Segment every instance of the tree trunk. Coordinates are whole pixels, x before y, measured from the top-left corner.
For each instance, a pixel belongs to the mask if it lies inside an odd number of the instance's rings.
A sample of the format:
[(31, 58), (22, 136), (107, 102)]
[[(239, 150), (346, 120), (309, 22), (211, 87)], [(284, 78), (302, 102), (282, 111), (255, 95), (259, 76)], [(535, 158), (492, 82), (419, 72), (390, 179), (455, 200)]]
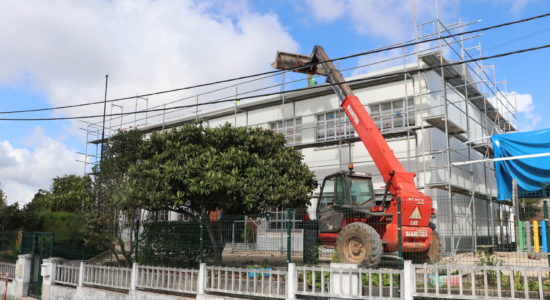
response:
[(223, 249), (223, 240), (219, 242), (216, 239), (212, 225), (209, 219), (207, 219), (205, 223), (208, 234), (212, 245), (214, 260), (214, 265), (222, 265), (223, 263), (223, 259), (222, 255)]

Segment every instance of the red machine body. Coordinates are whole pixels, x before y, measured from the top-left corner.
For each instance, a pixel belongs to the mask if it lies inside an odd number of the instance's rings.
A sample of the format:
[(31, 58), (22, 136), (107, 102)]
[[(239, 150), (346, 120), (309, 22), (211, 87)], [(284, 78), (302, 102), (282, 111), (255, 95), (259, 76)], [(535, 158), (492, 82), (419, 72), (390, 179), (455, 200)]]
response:
[[(384, 212), (392, 214), (390, 223), (384, 220), (388, 218), (384, 216), (374, 223), (388, 223), (384, 228), (380, 228), (379, 232), (386, 252), (392, 252), (397, 251), (398, 243), (398, 201), (401, 201), (401, 220), (403, 239), (403, 250), (407, 252), (417, 252), (426, 251), (429, 247), (431, 242), (432, 230), (429, 226), (430, 218), (432, 214), (432, 199), (418, 190), (414, 181), (415, 173), (405, 171), (402, 165), (388, 145), (380, 131), (359, 99), (354, 95), (347, 95), (341, 105), (380, 172), (387, 185), (388, 193), (393, 199)], [(416, 210), (420, 213), (420, 218), (411, 219)], [(355, 221), (368, 222), (364, 220), (345, 220), (346, 225)], [(321, 237), (328, 234), (319, 233)]]
[[(309, 56), (298, 54), (279, 52), (274, 67), (281, 69), (310, 74), (326, 76), (333, 89), (340, 99), (342, 107), (361, 140), (368, 151), (386, 184), (386, 194), (381, 204), (366, 206), (364, 201), (358, 204), (352, 200), (347, 204), (338, 206), (336, 202), (332, 206), (326, 205), (332, 214), (327, 219), (342, 215), (335, 226), (331, 225), (319, 231), (319, 240), (326, 245), (334, 245), (337, 241), (346, 227), (351, 224), (358, 224), (356, 231), (366, 226), (358, 223), (368, 224), (367, 231), (373, 232), (370, 227), (374, 228), (380, 237), (385, 252), (394, 252), (398, 250), (399, 221), (401, 222), (402, 242), (403, 252), (428, 252), (435, 232), (430, 224), (430, 219), (433, 213), (432, 206), (432, 198), (418, 191), (414, 179), (416, 174), (406, 171), (391, 149), (378, 128), (361, 102), (355, 95), (340, 73), (334, 66), (321, 46), (315, 46), (313, 53)], [(362, 252), (361, 247), (369, 247), (368, 242), (353, 240), (353, 232), (344, 246), (358, 253)], [(352, 186), (351, 180), (345, 179), (356, 176), (352, 172), (343, 175), (348, 187)], [(349, 199), (358, 196), (351, 196), (352, 191), (348, 188)], [(321, 198), (325, 187), (326, 177), (321, 192)], [(390, 197), (390, 201), (385, 202), (386, 196)], [(324, 222), (321, 215), (318, 222)], [(364, 179), (372, 180), (368, 175)], [(374, 191), (371, 197), (374, 203)]]

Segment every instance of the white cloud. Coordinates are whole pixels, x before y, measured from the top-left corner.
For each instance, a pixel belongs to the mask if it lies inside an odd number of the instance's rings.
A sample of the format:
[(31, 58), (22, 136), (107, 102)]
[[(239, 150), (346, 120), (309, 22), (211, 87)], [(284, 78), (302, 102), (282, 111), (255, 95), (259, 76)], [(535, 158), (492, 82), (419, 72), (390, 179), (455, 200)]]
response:
[[(333, 22), (340, 18), (349, 18), (350, 26), (356, 30), (359, 34), (376, 38), (379, 38), (393, 42), (407, 40), (414, 37), (414, 12), (416, 7), (416, 17), (419, 23), (435, 19), (435, 2), (431, 0), (405, 1), (401, 0), (331, 0), (315, 1), (311, 0), (306, 2), (314, 16), (315, 20), (322, 22)], [(454, 15), (457, 1), (451, 0), (449, 1), (440, 1), (440, 18), (445, 19), (450, 15)]]
[(517, 104), (517, 125), (520, 130), (525, 131), (534, 130), (537, 126), (541, 120), (541, 116), (535, 112), (535, 105), (531, 94), (518, 94), (512, 91), (513, 98), (515, 95), (515, 100)]
[[(540, 122), (542, 117), (536, 113), (535, 106), (532, 95), (530, 94), (521, 94), (513, 91), (506, 94), (507, 100), (504, 99), (504, 94), (499, 95), (499, 98), (501, 98), (501, 103), (506, 103), (508, 102), (512, 105), (516, 105), (517, 112), (516, 115), (516, 120), (512, 121), (519, 131), (528, 131), (532, 130), (537, 129), (537, 126)], [(498, 107), (495, 97), (491, 97), (489, 101)]]
[(18, 202), (22, 204), (29, 202), (37, 191), (41, 188), (49, 188), (52, 178), (66, 174), (80, 174), (83, 168), (76, 163), (77, 155), (74, 149), (69, 149), (62, 143), (45, 136), (42, 128), (37, 127), (31, 135), (25, 139), (29, 148), (14, 148), (12, 144), (8, 141), (0, 141), (0, 172), (1, 188), (5, 191), (8, 198), (8, 203)]
[[(75, 1), (61, 0), (41, 1), (37, 0), (25, 1), (0, 0), (0, 18), (3, 24), (0, 28), (0, 40), (10, 47), (0, 47), (0, 53), (3, 63), (0, 73), (0, 84), (9, 85), (28, 79), (35, 89), (47, 94), (52, 104), (62, 105), (103, 99), (104, 74), (109, 74), (109, 94), (110, 98), (179, 87), (268, 70), (277, 50), (297, 51), (298, 46), (274, 14), (269, 13), (261, 14), (250, 11), (245, 0), (223, 1), (223, 6), (205, 2), (167, 0)], [(71, 115), (98, 114), (102, 112), (101, 104), (91, 108), (64, 111)], [(152, 97), (149, 106), (194, 93), (190, 91), (163, 97)], [(126, 101), (124, 111), (134, 110), (134, 101)]]
[[(12, 86), (28, 82), (36, 92), (46, 96), (52, 106), (67, 105), (103, 99), (105, 74), (109, 74), (109, 98), (122, 97), (202, 83), (268, 70), (277, 50), (298, 52), (298, 45), (273, 13), (253, 13), (247, 0), (213, 1), (141, 0), (94, 1), (42, 0), (18, 1), (0, 0), (0, 17), (2, 24), (0, 31), (2, 66), (0, 70), (0, 85)], [(7, 156), (0, 156), (0, 180), (11, 201), (26, 199), (39, 188), (47, 188), (52, 177), (83, 168), (74, 162), (74, 151), (65, 147), (62, 143), (43, 136), (41, 144), (32, 146), (29, 150), (15, 148), (7, 141), (2, 142), (2, 150)], [(103, 111), (102, 104), (90, 107), (58, 111), (52, 115), (100, 115)], [(149, 108), (166, 102), (195, 94), (197, 90), (173, 93), (169, 95), (149, 97)], [(235, 93), (234, 89), (200, 98), (201, 102)], [(132, 100), (123, 102), (125, 112), (133, 111), (136, 103)], [(84, 126), (75, 122), (72, 129), (67, 129), (60, 135), (75, 135), (75, 128)], [(257, 82), (240, 88), (240, 92), (261, 85), (266, 82)], [(107, 111), (120, 112), (120, 108), (107, 106)], [(145, 109), (145, 101), (139, 101), (138, 110)], [(46, 134), (61, 138), (58, 132)], [(132, 115), (123, 121), (135, 120)], [(191, 104), (195, 101), (178, 104)], [(201, 91), (215, 88), (207, 87)], [(114, 120), (115, 125), (121, 120)]]
[(520, 14), (529, 4), (537, 2), (539, 0), (507, 0), (505, 1), (511, 3), (510, 10), (512, 13), (516, 14)]
[(307, 5), (313, 10), (313, 15), (316, 20), (320, 22), (332, 22), (341, 17), (344, 13), (346, 11), (347, 5), (346, 1), (342, 0), (306, 0)]

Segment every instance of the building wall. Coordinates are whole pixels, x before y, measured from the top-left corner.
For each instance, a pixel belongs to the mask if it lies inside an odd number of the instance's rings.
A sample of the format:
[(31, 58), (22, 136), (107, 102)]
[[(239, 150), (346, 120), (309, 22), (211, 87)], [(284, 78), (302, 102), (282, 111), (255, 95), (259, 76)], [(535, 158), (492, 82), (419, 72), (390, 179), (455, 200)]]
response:
[[(496, 191), (493, 167), (489, 164), (477, 164), (461, 166), (451, 166), (450, 175), (448, 167), (447, 138), (443, 130), (432, 127), (424, 120), (428, 117), (448, 115), (449, 120), (468, 133), (449, 137), (450, 163), (481, 159), (485, 158), (482, 153), (468, 148), (467, 140), (475, 141), (494, 133), (491, 129), (493, 125), (478, 108), (469, 102), (464, 101), (464, 95), (448, 84), (443, 90), (441, 78), (434, 70), (415, 75), (406, 81), (402, 80), (354, 90), (356, 94), (382, 129), (383, 133), (401, 130), (402, 134), (387, 139), (389, 146), (406, 169), (416, 173), (416, 182), (420, 190), (433, 197), (435, 207), (441, 215), (436, 221), (443, 235), (467, 235), (471, 237), (473, 233), (471, 210), (472, 197), (440, 189), (449, 184), (463, 190), (494, 196)], [(207, 112), (202, 115), (207, 126), (216, 127), (227, 123), (239, 126), (254, 126), (277, 129), (286, 132), (285, 128), (294, 123), (294, 134), (288, 138), (289, 144), (307, 144), (319, 142), (320, 137), (328, 138), (328, 131), (320, 129), (320, 116), (332, 112), (343, 115), (338, 98), (334, 93), (294, 102), (289, 101), (289, 96), (280, 96), (280, 102), (272, 106), (244, 111), (239, 108), (228, 107), (224, 117), (210, 117)], [(348, 144), (342, 143), (338, 145), (307, 147), (300, 150), (304, 156), (304, 162), (314, 171), (319, 183), (327, 175), (346, 168), (349, 162), (353, 162), (357, 171), (372, 174), (375, 189), (383, 190), (384, 183), (377, 169), (362, 142), (355, 142)], [(487, 200), (475, 197), (476, 216), (483, 219), (488, 215), (489, 207)], [(404, 110), (391, 116), (380, 115), (379, 111), (391, 104), (392, 113), (401, 100)], [(402, 115), (410, 126), (407, 134), (404, 127), (384, 129), (388, 124), (401, 124), (398, 115)], [(488, 232), (488, 226), (478, 222), (477, 227), (478, 232)], [(466, 245), (471, 238), (455, 242), (456, 245)], [(345, 114), (341, 122), (348, 122)], [(172, 221), (178, 217), (170, 214)], [(495, 214), (500, 214), (500, 208), (496, 209)]]

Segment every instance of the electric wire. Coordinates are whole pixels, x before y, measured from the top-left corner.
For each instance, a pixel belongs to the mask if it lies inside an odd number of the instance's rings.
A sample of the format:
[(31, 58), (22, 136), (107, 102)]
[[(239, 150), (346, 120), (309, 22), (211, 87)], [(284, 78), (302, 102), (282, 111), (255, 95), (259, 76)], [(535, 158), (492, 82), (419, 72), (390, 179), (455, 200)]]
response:
[[(240, 93), (240, 95), (244, 95), (269, 89), (273, 88), (280, 87), (287, 84), (292, 84), (307, 81), (307, 78), (300, 79), (289, 81), (284, 84), (283, 83), (279, 83), (255, 89)], [(236, 86), (234, 85), (230, 86), (224, 87), (198, 94), (174, 100), (161, 105), (154, 106), (153, 108), (162, 107), (168, 104), (171, 104), (187, 100), (196, 98), (197, 96), (201, 96), (213, 93), (214, 92), (219, 91), (230, 88)], [(366, 64), (352, 67), (341, 70), (341, 72), (344, 72), (363, 68), (403, 58), (400, 54), (399, 56), (378, 61), (371, 63)], [(164, 114), (172, 114), (181, 111), (185, 110), (187, 108), (182, 108), (180, 109), (176, 109), (168, 112), (164, 112), (150, 116), (124, 122), (121, 124), (124, 125), (134, 123), (139, 120), (139, 121), (160, 116)], [(438, 47), (432, 47), (420, 51), (417, 53), (422, 53), (427, 52)], [(411, 53), (404, 55), (407, 57), (416, 55), (416, 53)], [(89, 125), (95, 125), (99, 126), (100, 124), (92, 123)], [(271, 76), (267, 76), (259, 79), (259, 80), (264, 79)], [(225, 99), (229, 97), (223, 97), (217, 100)], [(251, 80), (240, 84), (255, 81)], [(452, 44), (456, 42), (451, 42)]]
[[(329, 87), (344, 84), (363, 82), (376, 80), (394, 76), (415, 73), (419, 73), (437, 69), (479, 61), (486, 60), (508, 56), (523, 53), (550, 48), (550, 44), (540, 46), (522, 49), (490, 56), (476, 58), (444, 64), (432, 67), (424, 67), (409, 71), (402, 71), (365, 78), (350, 80), (340, 83), (335, 84), (331, 83), (316, 86), (276, 92), (228, 99), (211, 101), (202, 103), (186, 105), (182, 105), (171, 107), (128, 112), (117, 113), (105, 115), (111, 117), (118, 116), (131, 115), (135, 114), (178, 109), (229, 102), (247, 100), (257, 98), (290, 93)], [(85, 119), (102, 117), (104, 115), (90, 115), (86, 116), (57, 117), (45, 118), (0, 118), (0, 121), (49, 121), (64, 120)]]
[[(471, 34), (508, 26), (543, 18), (550, 16), (550, 12), (539, 15), (514, 21), (512, 21), (498, 24), (478, 29), (461, 32), (444, 36), (416, 41), (408, 43), (401, 43), (391, 46), (384, 47), (357, 53), (314, 63), (310, 63), (306, 65), (288, 69), (283, 71), (279, 70), (268, 71), (215, 81), (178, 88), (143, 94), (134, 96), (124, 97), (107, 100), (106, 102), (114, 102), (133, 99), (141, 97), (147, 97), (179, 91), (187, 90), (246, 79), (266, 75), (273, 75), (282, 73), (311, 67), (322, 63), (348, 59), (371, 54), (407, 47), (440, 40), (444, 40), (449, 38)], [(53, 107), (20, 110), (6, 111), (1, 111), (0, 114), (7, 114), (22, 113), (46, 111), (71, 108), (93, 105), (102, 104), (106, 101), (102, 100), (77, 104)]]

